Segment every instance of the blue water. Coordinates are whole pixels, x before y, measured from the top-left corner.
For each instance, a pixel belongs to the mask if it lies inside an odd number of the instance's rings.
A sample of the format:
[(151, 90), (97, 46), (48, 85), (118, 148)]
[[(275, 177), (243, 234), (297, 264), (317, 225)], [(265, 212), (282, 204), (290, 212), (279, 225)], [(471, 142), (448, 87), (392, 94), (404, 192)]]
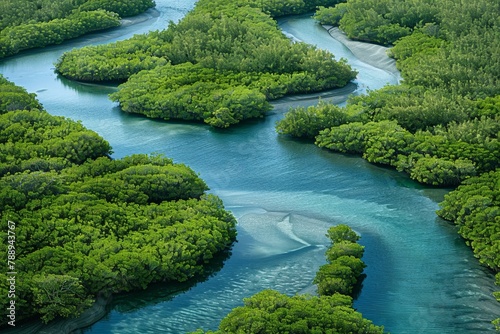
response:
[[(115, 159), (134, 153), (162, 153), (195, 169), (238, 219), (238, 241), (221, 269), (202, 282), (185, 285), (170, 284), (115, 298), (112, 309), (106, 317), (87, 329), (84, 333), (183, 333), (201, 328), (216, 329), (219, 322), (231, 309), (242, 304), (242, 299), (268, 287), (291, 295), (310, 287), (315, 273), (324, 262), (324, 252), (328, 244), (325, 233), (332, 224), (346, 223), (362, 235), (360, 243), (366, 246), (364, 260), (368, 266), (361, 294), (354, 306), (365, 316), (392, 333), (484, 333), (492, 330), (490, 320), (500, 315), (500, 306), (490, 294), (494, 291), (493, 276), (480, 266), (452, 226), (436, 217), (435, 211), (445, 191), (421, 187), (400, 173), (369, 164), (361, 158), (330, 153), (313, 145), (278, 136), (274, 129), (275, 124), (292, 105), (314, 105), (318, 99), (300, 100), (286, 99), (277, 103), (273, 115), (227, 130), (215, 130), (203, 125), (162, 122), (122, 113), (107, 97), (116, 87), (74, 83), (58, 77), (53, 70), (53, 64), (64, 51), (91, 43), (96, 44), (127, 38), (136, 33), (163, 28), (171, 20), (178, 20), (194, 5), (194, 1), (156, 0), (159, 15), (149, 15), (143, 23), (76, 40), (68, 44), (25, 53), (0, 62), (0, 73), (36, 95), (50, 113), (82, 121), (84, 125), (100, 134), (113, 145)], [(397, 83), (398, 77), (361, 62), (309, 18), (284, 21), (281, 28), (301, 40), (331, 50), (338, 58), (345, 57), (358, 71), (356, 95), (389, 83)]]

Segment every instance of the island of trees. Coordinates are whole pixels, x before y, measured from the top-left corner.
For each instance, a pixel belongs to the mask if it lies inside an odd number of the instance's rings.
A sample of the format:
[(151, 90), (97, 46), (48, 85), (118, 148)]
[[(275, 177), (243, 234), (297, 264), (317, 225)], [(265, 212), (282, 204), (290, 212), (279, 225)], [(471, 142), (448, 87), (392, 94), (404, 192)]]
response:
[[(1, 253), (11, 255), (15, 268), (15, 301), (16, 321), (36, 317), (46, 322), (59, 317), (74, 317), (90, 306), (97, 296), (142, 289), (155, 282), (184, 281), (203, 273), (205, 265), (217, 254), (226, 251), (236, 238), (235, 219), (224, 207), (221, 200), (215, 196), (206, 194), (207, 186), (191, 168), (159, 155), (134, 155), (119, 159), (110, 159), (111, 147), (103, 138), (74, 121), (49, 115), (34, 96), (0, 76), (0, 224)], [(10, 305), (7, 275), (4, 270), (0, 275), (0, 307), (5, 311)], [(4, 316), (0, 321), (0, 326), (8, 324), (9, 318)]]
[[(460, 187), (448, 195), (437, 214), (445, 219), (456, 222), (460, 233), (473, 250), (478, 259), (496, 273), (496, 281), (500, 285), (500, 220), (499, 216), (500, 180), (500, 59), (498, 55), (500, 48), (500, 2), (493, 0), (481, 0), (473, 2), (445, 0), (431, 2), (423, 0), (400, 1), (386, 0), (349, 0), (332, 7), (320, 7), (314, 17), (324, 24), (339, 26), (350, 38), (393, 46), (389, 54), (396, 59), (403, 78), (401, 85), (386, 87), (363, 96), (352, 97), (345, 108), (322, 102), (311, 108), (293, 108), (277, 126), (277, 131), (282, 134), (314, 140), (318, 146), (337, 152), (359, 154), (370, 162), (393, 167), (408, 173), (411, 178), (423, 184), (446, 187)], [(494, 322), (500, 330), (500, 318)], [(500, 292), (495, 295), (500, 301)]]
[(334, 1), (313, 1), (306, 4), (301, 1), (248, 1), (200, 0), (194, 9), (177, 24), (171, 23), (167, 29), (136, 36), (128, 40), (107, 45), (87, 47), (65, 53), (55, 67), (60, 74), (70, 79), (95, 82), (110, 81), (125, 81), (110, 98), (118, 102), (123, 111), (142, 114), (153, 118), (201, 121), (215, 127), (227, 127), (246, 119), (260, 117), (271, 109), (269, 101), (289, 94), (313, 92), (344, 86), (357, 75), (343, 60), (335, 61), (333, 54), (302, 43), (293, 43), (281, 33), (273, 16), (304, 12), (313, 9), (316, 5), (337, 3)]
[(327, 264), (321, 266), (313, 282), (318, 286), (318, 296), (306, 295), (296, 295), (291, 297), (272, 290), (264, 290), (244, 300), (244, 306), (233, 309), (221, 322), (217, 331), (211, 331), (205, 332), (199, 329), (196, 334), (208, 333), (219, 334), (226, 333), (260, 333), (264, 334), (287, 333), (349, 333), (380, 334), (384, 333), (384, 327), (374, 325), (371, 321), (363, 318), (361, 314), (353, 309), (353, 298), (358, 292), (364, 275), (362, 273), (366, 266), (361, 259), (364, 252), (364, 247), (358, 244), (359, 237), (349, 226), (341, 224), (330, 228), (327, 234), (332, 243), (326, 252)]
[(133, 16), (143, 12), (155, 5), (154, 0), (40, 0), (36, 1), (24, 0), (3, 0), (0, 4), (0, 13), (2, 13), (0, 23), (0, 59), (9, 56), (14, 55), (21, 51), (34, 48), (44, 47), (50, 45), (59, 44), (66, 40), (81, 36), (91, 32), (108, 29), (119, 26), (121, 17)]

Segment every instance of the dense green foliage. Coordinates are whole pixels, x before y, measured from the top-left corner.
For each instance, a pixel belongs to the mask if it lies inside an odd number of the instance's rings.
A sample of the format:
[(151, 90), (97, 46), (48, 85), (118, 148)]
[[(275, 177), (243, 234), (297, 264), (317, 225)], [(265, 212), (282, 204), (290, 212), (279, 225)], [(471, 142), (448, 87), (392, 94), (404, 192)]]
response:
[(283, 74), (219, 70), (203, 67), (199, 64), (184, 63), (176, 66), (166, 65), (132, 76), (128, 82), (122, 85), (119, 91), (111, 95), (112, 100), (119, 101), (123, 111), (143, 114), (149, 117), (168, 119), (203, 120), (208, 124), (217, 127), (226, 127), (248, 118), (256, 118), (272, 108), (267, 100), (277, 98), (287, 94), (312, 90), (322, 90), (337, 84), (331, 81), (331, 77), (325, 75), (323, 79), (303, 73)]
[(111, 28), (120, 25), (119, 17), (136, 15), (154, 6), (154, 1), (150, 0), (119, 1), (113, 0), (40, 0), (36, 1), (20, 0), (7, 0), (0, 3), (0, 13), (8, 13), (0, 16), (0, 58), (13, 55), (23, 50), (57, 44), (69, 39), (84, 35), (90, 32)]
[[(453, 107), (457, 108), (453, 100), (424, 100), (419, 107), (403, 109), (401, 105), (395, 106), (401, 99), (416, 105), (419, 101), (411, 101), (403, 95), (390, 99), (389, 94), (400, 91), (399, 87), (388, 87), (364, 97), (351, 99), (351, 103), (345, 110), (323, 103), (315, 107), (292, 109), (277, 126), (278, 132), (295, 136), (312, 138), (316, 135), (316, 144), (337, 152), (360, 154), (370, 162), (392, 166), (409, 173), (411, 178), (425, 184), (454, 186), (471, 176), (500, 167), (500, 143), (498, 137), (500, 129), (499, 116), (486, 116), (492, 113), (490, 107), (483, 107), (486, 100), (481, 100), (476, 103), (466, 102), (471, 105), (468, 111), (453, 113)], [(477, 115), (477, 117), (466, 117), (467, 113)], [(327, 129), (321, 130), (321, 125), (326, 125)], [(444, 127), (439, 121), (445, 119)], [(428, 105), (428, 111), (423, 110)], [(445, 108), (450, 110), (447, 114)]]
[[(384, 333), (383, 327), (373, 325), (371, 321), (363, 318), (361, 313), (357, 312), (353, 309), (353, 299), (350, 295), (358, 281), (365, 266), (361, 259), (365, 248), (357, 243), (359, 237), (348, 225), (340, 225), (329, 228), (327, 235), (333, 243), (326, 253), (328, 264), (321, 266), (313, 283), (317, 283), (319, 296), (301, 295), (290, 297), (273, 290), (264, 290), (244, 300), (244, 306), (235, 308), (221, 321), (218, 331), (209, 333), (305, 333)], [(206, 333), (199, 329), (196, 333)]]
[[(176, 66), (165, 66), (145, 72), (133, 77), (123, 86), (121, 90), (111, 95), (111, 99), (121, 101), (121, 109), (127, 112), (142, 113), (149, 117), (168, 119), (203, 120), (212, 126), (223, 127), (237, 123), (242, 119), (260, 116), (264, 112), (271, 109), (265, 95), (255, 88), (251, 76), (244, 73), (222, 73), (189, 63)], [(248, 85), (230, 85), (235, 80), (247, 80)], [(155, 80), (159, 75), (162, 80)], [(143, 87), (149, 87), (146, 92)], [(260, 78), (256, 74), (257, 82)]]
[(288, 15), (307, 13), (311, 12), (319, 6), (332, 6), (342, 1), (343, 0), (292, 0), (272, 1), (252, 0), (240, 1), (247, 5), (261, 9), (265, 13), (270, 15), (273, 17), (278, 17)]
[[(430, 1), (426, 0), (369, 0), (349, 0), (333, 8), (324, 8), (317, 12), (316, 18), (323, 23), (338, 25), (349, 37), (382, 44), (395, 43), (396, 47), (392, 51), (392, 55), (397, 59), (406, 84), (441, 90), (473, 98), (482, 98), (499, 94), (500, 60), (497, 56), (500, 43), (500, 32), (498, 18), (500, 3), (494, 0), (484, 0), (472, 2), (449, 0)], [(405, 34), (393, 34), (399, 28), (407, 30)], [(330, 20), (339, 22), (326, 22)]]
[(87, 12), (79, 12), (67, 17), (63, 19), (55, 19), (49, 22), (44, 22), (28, 24), (12, 27), (8, 27), (0, 32), (0, 57), (13, 55), (23, 50), (39, 47), (44, 47), (48, 45), (59, 44), (65, 40), (77, 37), (93, 31), (119, 26), (120, 22), (118, 15), (114, 13), (101, 10)]
[[(16, 289), (16, 320), (37, 316), (46, 322), (58, 317), (76, 316), (90, 306), (98, 294), (107, 294), (146, 288), (150, 283), (164, 281), (183, 281), (203, 273), (205, 264), (217, 254), (229, 248), (236, 236), (234, 217), (224, 209), (221, 200), (212, 195), (206, 195), (207, 185), (188, 167), (161, 156), (135, 155), (116, 160), (109, 159), (111, 148), (106, 141), (80, 124), (42, 111), (33, 94), (29, 94), (0, 77), (2, 89), (0, 93), (0, 177), (1, 251), (6, 255), (8, 247), (15, 249)], [(7, 274), (1, 273), (0, 295), (7, 296)], [(10, 221), (15, 223), (15, 238), (8, 234)], [(9, 298), (1, 298), (0, 307), (7, 309)], [(13, 103), (13, 94), (20, 99), (18, 104)], [(0, 326), (7, 322), (9, 318), (3, 317)], [(13, 110), (16, 106), (32, 110)]]
[[(446, 186), (455, 186), (469, 177), (500, 167), (499, 119), (500, 83), (500, 59), (495, 57), (500, 41), (498, 22), (492, 19), (491, 13), (500, 11), (499, 4), (490, 0), (482, 0), (481, 6), (489, 10), (483, 13), (477, 10), (477, 4), (465, 4), (465, 8), (450, 4), (448, 0), (442, 0), (442, 5), (436, 4), (435, 15), (439, 20), (430, 25), (423, 25), (412, 34), (397, 41), (390, 54), (396, 58), (404, 80), (401, 86), (389, 86), (364, 96), (351, 98), (346, 108), (340, 109), (322, 102), (316, 107), (292, 109), (277, 126), (278, 132), (299, 137), (315, 138), (318, 145), (335, 151), (360, 154), (371, 162), (393, 166), (400, 170), (408, 172), (413, 179), (426, 184)], [(419, 1), (406, 1), (416, 7), (411, 12), (420, 12)], [(350, 5), (362, 6), (359, 1), (349, 1), (339, 7)], [(370, 1), (362, 3), (366, 11), (369, 7)]]
[[(371, 162), (392, 166), (409, 174), (411, 178), (426, 184), (442, 186), (462, 186), (448, 195), (439, 214), (446, 219), (456, 221), (462, 234), (482, 262), (498, 273), (498, 233), (500, 224), (497, 205), (498, 173), (500, 166), (500, 58), (498, 52), (500, 45), (500, 2), (493, 0), (480, 0), (475, 2), (443, 0), (429, 2), (424, 0), (392, 1), (367, 1), (349, 0), (330, 9), (321, 9), (315, 16), (323, 22), (340, 26), (350, 37), (382, 43), (395, 43), (389, 54), (395, 58), (404, 80), (400, 86), (389, 86), (364, 96), (351, 98), (346, 107), (341, 109), (323, 104), (306, 109), (293, 109), (277, 126), (278, 132), (299, 137), (315, 138), (317, 145), (339, 152), (359, 154)], [(380, 33), (388, 24), (398, 24), (409, 29), (407, 36), (398, 39)], [(322, 129), (318, 129), (324, 120), (331, 122)], [(404, 23), (411, 15), (416, 18)], [(495, 323), (500, 328), (500, 318)], [(497, 284), (500, 284), (500, 278), (497, 274)], [(406, 6), (408, 10), (398, 10)]]
[(121, 17), (127, 17), (137, 15), (145, 11), (150, 8), (155, 6), (155, 2), (152, 0), (137, 0), (133, 1), (127, 0), (88, 0), (78, 8), (81, 10), (86, 11), (92, 11), (102, 9), (112, 12), (117, 13)]
[(43, 111), (35, 109), (30, 111), (26, 110), (13, 111), (0, 115), (0, 176), (23, 171), (42, 171), (59, 170), (74, 163), (80, 164), (89, 159), (94, 159), (109, 154), (111, 149), (108, 143), (94, 132), (84, 128), (80, 123), (71, 122), (61, 117), (54, 117)]
[(0, 2), (0, 13), (2, 13), (0, 24), (0, 29), (4, 29), (8, 27), (17, 26), (28, 23), (48, 22), (54, 19), (60, 19), (68, 16), (76, 8), (88, 0), (39, 0), (35, 1), (27, 0), (4, 0)]
[(0, 76), (0, 114), (15, 110), (22, 110), (41, 109), (42, 107), (36, 98), (36, 95), (33, 93), (30, 94), (23, 88), (15, 85), (10, 82), (1, 75)]
[[(352, 308), (352, 301), (350, 297), (338, 294), (331, 296), (325, 296), (317, 297), (300, 295), (291, 297), (284, 295), (272, 290), (266, 290), (244, 300), (245, 305), (234, 309), (220, 323), (219, 330), (215, 332), (210, 331), (206, 333), (261, 333), (265, 334), (286, 333), (331, 333), (376, 334), (383, 333), (383, 328), (373, 325), (371, 321), (363, 318), (361, 314)], [(205, 333), (200, 330), (194, 333)]]
[(469, 240), (469, 244), (473, 245), (474, 251), (481, 261), (497, 271), (500, 271), (500, 239), (497, 237), (500, 232), (499, 216), (500, 202), (500, 170), (496, 170), (467, 180), (455, 190), (446, 195), (444, 200), (441, 204), (441, 209), (437, 212), (442, 218), (453, 221), (460, 227), (459, 231), (465, 239)]
[(383, 44), (390, 44), (404, 36), (410, 35), (413, 30), (428, 23), (432, 23), (439, 22), (437, 5), (436, 1), (422, 0), (349, 0), (332, 7), (319, 7), (314, 17), (323, 24), (338, 26), (346, 33), (349, 38)]
[[(466, 240), (468, 245), (472, 247), (476, 256), (480, 262), (493, 269), (496, 274), (496, 281), (500, 286), (500, 170), (496, 170), (467, 180), (455, 190), (446, 195), (444, 201), (440, 204), (441, 208), (437, 213), (443, 218), (455, 222), (459, 228), (459, 232)], [(500, 302), (500, 292), (496, 292), (495, 295)], [(500, 320), (497, 320), (498, 329), (500, 330)]]
[(285, 134), (300, 138), (315, 138), (321, 130), (346, 123), (348, 116), (341, 108), (333, 104), (320, 101), (318, 105), (305, 108), (303, 107), (299, 107), (291, 108), (288, 113), (285, 114), (285, 120), (278, 122), (276, 128), (278, 133)]
[(497, 117), (490, 119), (485, 117), (461, 123), (450, 123), (447, 128), (436, 126), (430, 131), (418, 131), (413, 134), (393, 121), (367, 122), (369, 123), (354, 122), (323, 130), (316, 138), (318, 145), (335, 151), (362, 154), (364, 158), (371, 162), (393, 166), (409, 173), (411, 178), (425, 184), (454, 186), (471, 176), (499, 167), (500, 144), (497, 135), (500, 128)]
[(358, 244), (359, 237), (349, 226), (341, 224), (330, 228), (327, 235), (333, 243), (326, 252), (327, 264), (321, 266), (315, 277), (314, 282), (318, 287), (318, 292), (320, 296), (331, 296), (336, 294), (351, 295), (355, 294), (355, 288), (362, 279), (362, 272), (366, 266), (361, 259), (364, 252), (364, 247)]
[(124, 111), (143, 114), (155, 118), (203, 121), (214, 127), (227, 127), (248, 118), (261, 117), (270, 107), (268, 101), (289, 94), (311, 92), (344, 86), (356, 75), (344, 61), (335, 61), (332, 54), (301, 43), (293, 43), (280, 32), (276, 23), (265, 11), (277, 15), (291, 12), (299, 12), (311, 7), (301, 1), (280, 3), (266, 2), (264, 12), (260, 7), (264, 2), (248, 2), (241, 1), (230, 4), (221, 0), (203, 0), (177, 24), (171, 23), (166, 30), (153, 32), (108, 45), (88, 47), (66, 53), (61, 57), (56, 66), (58, 72), (71, 79), (90, 81), (127, 80), (112, 97)]

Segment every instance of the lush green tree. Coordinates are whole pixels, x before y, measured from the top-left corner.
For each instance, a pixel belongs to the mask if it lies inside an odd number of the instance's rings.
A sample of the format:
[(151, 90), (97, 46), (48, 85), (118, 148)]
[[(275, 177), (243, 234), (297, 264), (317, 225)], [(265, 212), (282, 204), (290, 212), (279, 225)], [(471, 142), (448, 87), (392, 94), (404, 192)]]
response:
[(389, 50), (388, 54), (392, 57), (398, 60), (397, 64), (400, 69), (404, 69), (404, 60), (408, 59), (417, 54), (418, 53), (424, 52), (428, 54), (433, 54), (437, 53), (439, 49), (445, 45), (445, 40), (436, 37), (425, 32), (429, 30), (431, 26), (428, 26), (419, 30), (415, 30), (411, 35), (401, 38), (395, 42), (393, 47)]
[(28, 0), (3, 0), (0, 4), (0, 12), (10, 14), (2, 16), (0, 23), (0, 30), (10, 26), (17, 26), (25, 23), (46, 22), (59, 18), (63, 18), (71, 14), (71, 12), (87, 0), (39, 0), (35, 2)]
[(356, 242), (360, 238), (350, 227), (344, 224), (340, 224), (329, 228), (327, 235), (331, 241), (332, 243), (343, 242), (341, 241)]
[(22, 110), (41, 109), (42, 107), (36, 99), (36, 95), (33, 93), (27, 93), (25, 89), (21, 87), (15, 85), (7, 80), (0, 74), (0, 114), (15, 110)]
[(350, 241), (345, 240), (341, 240), (336, 242), (331, 245), (326, 252), (326, 257), (328, 262), (332, 262), (337, 259), (343, 256), (352, 256), (356, 258), (361, 259), (364, 253), (364, 246), (362, 246), (357, 243)]
[(367, 161), (394, 166), (409, 173), (410, 177), (422, 183), (443, 186), (452, 186), (457, 185), (463, 180), (475, 175), (479, 172), (487, 171), (498, 167), (498, 154), (500, 153), (496, 136), (496, 123), (486, 119), (478, 119), (473, 121), (461, 123), (452, 123), (445, 129), (439, 126), (435, 127), (432, 132), (428, 131), (422, 131), (412, 134), (393, 122), (384, 121), (380, 122), (369, 122), (365, 124), (357, 122), (346, 124), (321, 131), (315, 140), (318, 145), (335, 151), (351, 153), (361, 153)]
[[(222, 320), (216, 333), (338, 333), (383, 333), (383, 327), (373, 325), (371, 321), (364, 319), (361, 314), (351, 308), (352, 299), (346, 296), (336, 294), (332, 296), (313, 297), (309, 296), (297, 296), (289, 297), (272, 290), (265, 290), (245, 300), (245, 305), (234, 309), (227, 317)], [(203, 333), (202, 330), (196, 333)]]
[(277, 132), (281, 134), (285, 134), (300, 138), (313, 138), (317, 136), (321, 130), (335, 126), (338, 126), (346, 122), (348, 117), (346, 113), (341, 110), (338, 106), (320, 101), (320, 103), (315, 107), (310, 107), (306, 108), (302, 107), (291, 108), (285, 115), (285, 118), (279, 121), (276, 126)]
[(125, 17), (137, 15), (145, 11), (150, 8), (155, 6), (155, 2), (152, 0), (136, 0), (132, 1), (116, 0), (88, 0), (78, 8), (84, 11), (90, 11), (102, 9), (112, 12), (117, 13), (120, 17)]
[(25, 171), (43, 171), (60, 170), (74, 163), (80, 164), (89, 159), (95, 159), (112, 153), (110, 145), (94, 132), (86, 129), (79, 123), (69, 121), (62, 117), (55, 117), (37, 109), (10, 111), (0, 115), (0, 175)]
[(315, 277), (314, 281), (317, 285), (319, 295), (324, 296), (330, 296), (337, 293), (348, 295), (354, 295), (356, 286), (362, 278), (362, 272), (366, 266), (361, 259), (365, 248), (357, 243), (360, 237), (348, 226), (344, 224), (330, 227), (326, 236), (331, 240), (332, 244), (326, 252), (327, 264), (321, 266)]
[(46, 276), (33, 276), (33, 293), (36, 306), (40, 308), (40, 314), (43, 314), (42, 319), (46, 323), (58, 316), (64, 317), (75, 316), (79, 315), (84, 309), (89, 307), (94, 301), (86, 293), (78, 278), (66, 275), (54, 275), (50, 274)]
[(313, 282), (318, 285), (318, 294), (328, 296), (338, 293), (345, 295), (352, 295), (354, 286), (357, 282), (357, 278), (353, 270), (349, 267), (335, 262), (321, 266)]
[(77, 12), (65, 18), (57, 19), (48, 22), (30, 23), (6, 28), (0, 32), (0, 58), (13, 55), (23, 50), (46, 46), (61, 43), (65, 40), (77, 37), (88, 33), (94, 31), (106, 29), (120, 25), (119, 16), (115, 13), (99, 10), (88, 12)]
[(431, 157), (422, 157), (413, 165), (410, 176), (414, 179), (425, 184), (437, 185), (456, 186), (463, 180), (475, 175), (477, 173), (473, 163), (469, 160), (460, 160), (452, 161)]
[(350, 38), (382, 44), (392, 44), (400, 38), (411, 34), (412, 30), (427, 24), (431, 24), (439, 22), (439, 11), (436, 4), (432, 4), (425, 0), (400, 1), (390, 0), (363, 0), (348, 0), (347, 2), (338, 4), (333, 7), (328, 7), (320, 6), (316, 12), (314, 18), (324, 24), (339, 26)]
[(329, 25), (338, 26), (342, 18), (348, 10), (348, 5), (345, 3), (340, 3), (333, 7), (329, 7), (319, 6), (313, 18), (319, 22), (324, 25)]

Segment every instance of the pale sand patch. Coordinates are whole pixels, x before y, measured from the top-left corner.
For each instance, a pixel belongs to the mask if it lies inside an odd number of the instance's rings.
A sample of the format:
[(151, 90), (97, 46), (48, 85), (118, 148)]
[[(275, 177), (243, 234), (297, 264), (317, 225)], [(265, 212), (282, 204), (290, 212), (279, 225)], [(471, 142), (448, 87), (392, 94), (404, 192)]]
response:
[(364, 42), (354, 41), (348, 38), (339, 28), (328, 25), (322, 25), (332, 37), (347, 47), (357, 58), (366, 63), (380, 69), (399, 76), (399, 72), (396, 67), (396, 61), (387, 55), (388, 47)]
[(155, 8), (151, 8), (142, 13), (132, 17), (123, 18), (119, 21), (121, 21), (121, 27), (125, 27), (140, 23), (156, 18), (160, 16), (160, 12)]

